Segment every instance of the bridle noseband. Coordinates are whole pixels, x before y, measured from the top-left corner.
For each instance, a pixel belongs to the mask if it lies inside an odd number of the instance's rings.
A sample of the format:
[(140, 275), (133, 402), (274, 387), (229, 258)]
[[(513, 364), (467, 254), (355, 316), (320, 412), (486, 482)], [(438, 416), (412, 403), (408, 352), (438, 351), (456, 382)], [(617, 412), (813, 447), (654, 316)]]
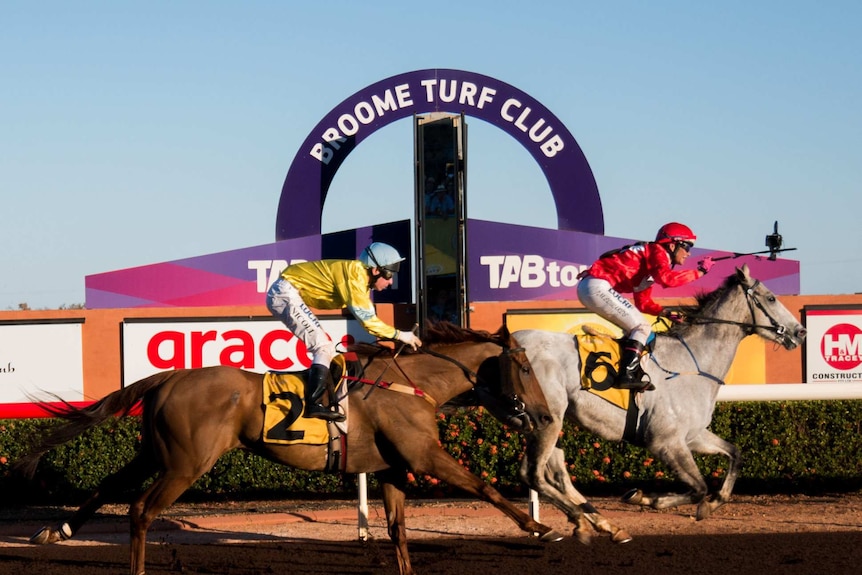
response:
[[(789, 338), (786, 326), (781, 324), (769, 313), (756, 293), (756, 289), (761, 284), (760, 280), (755, 279), (753, 284), (747, 285), (741, 280), (738, 285), (743, 289), (751, 316), (751, 322), (741, 322), (712, 317), (694, 316), (689, 318), (690, 323), (697, 324), (704, 324), (715, 323), (735, 325), (741, 327), (746, 336), (755, 334), (758, 329), (774, 332), (777, 336), (778, 342), (784, 345)], [(755, 307), (760, 310), (769, 321), (770, 325), (768, 326), (756, 323), (756, 316)]]
[[(786, 347), (786, 343), (790, 340), (786, 326), (782, 325), (769, 313), (756, 293), (757, 288), (761, 282), (755, 279), (753, 284), (747, 285), (742, 279), (738, 284), (743, 290), (751, 317), (751, 322), (741, 322), (712, 317), (696, 316), (689, 317), (688, 322), (692, 324), (726, 324), (739, 326), (746, 336), (755, 334), (758, 329), (775, 332), (778, 342)], [(681, 334), (674, 334), (688, 352), (694, 362), (698, 375), (705, 377), (723, 385), (725, 381), (701, 369), (693, 352)], [(755, 308), (759, 309), (769, 321), (770, 325), (757, 324)], [(652, 359), (662, 371), (669, 374), (668, 380), (682, 374), (671, 372), (660, 365), (655, 356), (651, 354)]]

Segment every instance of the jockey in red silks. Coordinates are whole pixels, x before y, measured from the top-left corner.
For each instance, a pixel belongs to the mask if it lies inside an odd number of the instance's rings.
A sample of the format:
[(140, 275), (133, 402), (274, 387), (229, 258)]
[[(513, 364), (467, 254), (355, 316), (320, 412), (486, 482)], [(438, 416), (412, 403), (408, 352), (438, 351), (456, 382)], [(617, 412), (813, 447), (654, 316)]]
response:
[[(654, 282), (664, 287), (678, 287), (704, 276), (714, 263), (709, 256), (698, 262), (697, 269), (673, 271), (674, 267), (685, 262), (697, 238), (688, 226), (673, 222), (660, 227), (654, 242), (641, 242), (605, 253), (581, 274), (577, 290), (579, 299), (584, 306), (624, 330), (624, 338), (621, 344), (620, 368), (616, 383), (618, 388), (641, 390), (653, 388), (649, 381), (643, 381), (643, 372), (640, 366), (640, 357), (652, 333), (651, 326), (640, 312), (655, 315), (666, 315), (676, 321), (675, 312), (668, 312), (651, 297)], [(633, 293), (634, 305), (625, 297), (623, 293)]]

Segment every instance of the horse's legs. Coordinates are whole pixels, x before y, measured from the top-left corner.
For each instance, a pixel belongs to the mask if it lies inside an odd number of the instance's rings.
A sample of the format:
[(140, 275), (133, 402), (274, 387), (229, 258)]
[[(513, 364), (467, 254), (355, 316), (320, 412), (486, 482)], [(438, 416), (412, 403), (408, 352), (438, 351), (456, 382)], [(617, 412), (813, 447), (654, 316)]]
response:
[(180, 474), (172, 470), (165, 473), (156, 479), (152, 485), (137, 499), (130, 505), (130, 575), (142, 575), (145, 570), (146, 535), (150, 525), (161, 512), (170, 505), (200, 477), (206, 470), (198, 474)]
[(666, 441), (666, 437), (659, 441), (654, 440), (646, 447), (669, 467), (675, 476), (689, 487), (689, 491), (681, 494), (669, 493), (657, 493), (645, 494), (636, 488), (623, 496), (623, 502), (651, 507), (655, 509), (664, 509), (686, 504), (700, 504), (704, 499), (707, 493), (707, 485), (698, 468), (691, 451), (686, 444), (681, 441)]
[[(142, 575), (145, 570), (146, 535), (151, 524), (165, 508), (169, 506), (200, 477), (212, 468), (220, 456), (235, 446), (236, 435), (231, 426), (225, 422), (228, 415), (222, 418), (209, 414), (191, 434), (186, 427), (188, 422), (175, 421), (175, 428), (160, 425), (160, 420), (151, 422), (152, 445), (157, 446), (155, 459), (161, 471), (151, 486), (132, 503), (129, 510), (130, 526), (130, 575)], [(145, 444), (141, 451), (149, 450)]]
[(742, 459), (739, 449), (733, 444), (725, 440), (708, 430), (705, 430), (689, 444), (693, 452), (704, 454), (712, 454), (725, 455), (729, 461), (727, 473), (720, 489), (713, 498), (708, 498), (698, 506), (697, 519), (701, 520), (706, 518), (717, 508), (730, 501), (734, 485), (740, 471)]
[(406, 479), (406, 469), (390, 469), (375, 474), (382, 486), (383, 492), (383, 501), (389, 536), (395, 546), (398, 565), (400, 575), (413, 575), (413, 571), (408, 554), (405, 518), (405, 496), (404, 487)]
[[(741, 466), (741, 457), (738, 448), (707, 430), (703, 431), (687, 445), (679, 444), (664, 446), (663, 450), (651, 449), (661, 460), (667, 464), (676, 476), (691, 488), (687, 494), (657, 494), (645, 495), (638, 490), (633, 490), (624, 496), (623, 502), (648, 506), (657, 509), (663, 509), (685, 504), (698, 504), (696, 519), (701, 520), (707, 518), (711, 512), (730, 500), (731, 493)], [(728, 473), (720, 490), (712, 501), (707, 496), (707, 485), (696, 464), (692, 452), (714, 455), (726, 455), (729, 460)]]
[(435, 437), (435, 441), (424, 444), (415, 450), (416, 457), (405, 456), (409, 467), (419, 473), (427, 473), (492, 504), (513, 520), (522, 530), (537, 536), (543, 541), (560, 541), (563, 537), (551, 528), (536, 521), (527, 514), (516, 507), (501, 495), (498, 491), (464, 468), (442, 448), (438, 444)]
[(583, 544), (589, 544), (591, 540), (590, 526), (597, 531), (611, 534), (613, 542), (626, 542), (632, 539), (625, 531), (614, 526), (595, 509), (573, 486), (567, 469), (563, 451), (555, 446), (563, 423), (557, 418), (553, 423), (545, 428), (526, 435), (527, 448), (520, 470), (520, 477), (522, 481), (545, 497), (556, 507), (565, 513), (569, 521), (574, 524), (573, 535)]
[(32, 536), (29, 541), (34, 544), (48, 544), (73, 537), (79, 530), (96, 512), (104, 503), (118, 493), (132, 486), (138, 486), (155, 471), (151, 461), (140, 452), (135, 458), (118, 471), (106, 477), (86, 501), (77, 509), (69, 520), (54, 527), (43, 527)]
[(552, 482), (568, 501), (573, 502), (577, 505), (577, 510), (580, 514), (580, 519), (576, 526), (575, 536), (583, 543), (589, 543), (588, 533), (585, 522), (589, 523), (596, 531), (610, 534), (613, 543), (625, 543), (631, 541), (632, 537), (625, 530), (614, 525), (597, 510), (573, 485), (567, 469), (563, 450), (559, 448), (553, 448), (547, 467), (548, 479)]
[(554, 422), (545, 428), (526, 435), (526, 451), (519, 472), (521, 480), (530, 487), (545, 497), (556, 507), (565, 513), (569, 521), (575, 525), (574, 534), (581, 543), (589, 545), (591, 537), (590, 531), (586, 527), (585, 520), (580, 505), (587, 501), (576, 491), (574, 497), (567, 493), (563, 483), (570, 483), (565, 468), (565, 461), (562, 461), (561, 471), (559, 457), (555, 457), (556, 441), (562, 427), (562, 422), (555, 418)]

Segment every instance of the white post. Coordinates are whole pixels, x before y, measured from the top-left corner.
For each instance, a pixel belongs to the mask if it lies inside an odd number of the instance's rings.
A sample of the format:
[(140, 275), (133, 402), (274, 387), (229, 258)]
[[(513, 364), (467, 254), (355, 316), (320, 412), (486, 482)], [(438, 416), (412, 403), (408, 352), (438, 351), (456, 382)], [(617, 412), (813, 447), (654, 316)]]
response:
[(538, 492), (530, 488), (529, 493), (529, 513), (533, 520), (540, 521), (540, 517), (539, 508), (540, 510), (539, 497)]
[(358, 537), (360, 541), (367, 541), (368, 535), (368, 513), (367, 490), (367, 478), (365, 473), (358, 473)]

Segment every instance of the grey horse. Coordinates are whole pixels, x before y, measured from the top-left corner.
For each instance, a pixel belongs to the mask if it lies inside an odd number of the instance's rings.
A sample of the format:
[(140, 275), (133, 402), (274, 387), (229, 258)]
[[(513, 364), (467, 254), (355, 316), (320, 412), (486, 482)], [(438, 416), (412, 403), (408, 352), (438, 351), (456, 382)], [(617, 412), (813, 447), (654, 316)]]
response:
[[(635, 488), (622, 498), (627, 503), (661, 509), (687, 504), (697, 504), (697, 519), (701, 520), (729, 500), (740, 469), (741, 455), (737, 447), (708, 430), (720, 387), (731, 366), (739, 344), (746, 336), (754, 334), (792, 350), (803, 342), (806, 330), (765, 285), (750, 276), (747, 265), (739, 268), (715, 291), (697, 297), (698, 305), (687, 311), (687, 322), (656, 336), (652, 351), (642, 364), (656, 390), (638, 393), (634, 399), (638, 408), (635, 416), (581, 387), (581, 361), (572, 334), (537, 330), (520, 330), (513, 334), (525, 349), (544, 392), (554, 421), (545, 428), (526, 433), (526, 452), (520, 472), (522, 480), (565, 513), (574, 526), (574, 535), (584, 544), (591, 539), (590, 524), (596, 531), (610, 533), (613, 542), (625, 542), (631, 539), (628, 533), (610, 523), (572, 486), (562, 450), (555, 446), (565, 418), (607, 440), (624, 441), (647, 448), (690, 488), (686, 493), (664, 493), (646, 494)], [(729, 460), (726, 477), (717, 493), (708, 494), (707, 485), (696, 464), (693, 453), (725, 455)]]

